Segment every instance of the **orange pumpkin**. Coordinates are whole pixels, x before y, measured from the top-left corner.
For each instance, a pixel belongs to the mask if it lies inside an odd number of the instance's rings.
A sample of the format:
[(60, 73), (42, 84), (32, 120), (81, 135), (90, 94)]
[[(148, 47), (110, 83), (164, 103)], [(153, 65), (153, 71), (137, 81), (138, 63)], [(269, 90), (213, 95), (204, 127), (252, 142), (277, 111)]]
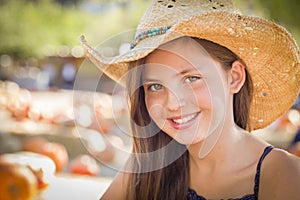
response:
[(98, 161), (102, 163), (102, 162), (105, 163), (109, 163), (113, 161), (115, 157), (115, 150), (113, 146), (111, 144), (107, 143), (106, 144), (105, 149), (101, 151), (92, 151), (91, 153)]
[(38, 191), (42, 191), (48, 187), (50, 178), (52, 178), (54, 174), (55, 170), (55, 163), (49, 158), (43, 155), (35, 153), (23, 151), (18, 151), (20, 152), (10, 153), (5, 153), (0, 155), (0, 162), (3, 163), (14, 165), (20, 165), (28, 168), (32, 173), (35, 177), (37, 182), (37, 187)]
[(71, 162), (69, 167), (69, 171), (74, 174), (86, 175), (93, 176), (97, 176), (100, 172), (100, 168), (98, 165), (96, 160), (90, 156), (85, 154), (77, 156), (72, 162)]
[(33, 198), (37, 193), (37, 181), (34, 174), (32, 172), (28, 167), (21, 165), (9, 163), (6, 162), (1, 160), (0, 163), (0, 175), (1, 179), (0, 184), (0, 199), (3, 200), (17, 200), (15, 199), (29, 200)]
[(41, 154), (47, 156), (53, 160), (56, 166), (56, 172), (58, 172), (62, 170), (68, 163), (68, 161), (69, 159), (67, 150), (64, 145), (54, 142), (48, 142), (39, 147), (41, 148), (40, 151)]
[(28, 151), (36, 153), (41, 153), (41, 145), (42, 147), (45, 143), (49, 142), (44, 138), (39, 136), (34, 136), (36, 137), (31, 137), (25, 138), (23, 142), (23, 147), (21, 148), (25, 151)]
[(49, 142), (45, 139), (41, 137), (35, 136), (37, 137), (32, 137), (24, 140), (23, 145), (23, 150), (41, 154), (46, 156), (50, 158), (54, 161), (56, 168), (56, 172), (61, 171), (67, 164), (69, 159), (67, 150), (65, 146), (59, 143), (53, 142)]

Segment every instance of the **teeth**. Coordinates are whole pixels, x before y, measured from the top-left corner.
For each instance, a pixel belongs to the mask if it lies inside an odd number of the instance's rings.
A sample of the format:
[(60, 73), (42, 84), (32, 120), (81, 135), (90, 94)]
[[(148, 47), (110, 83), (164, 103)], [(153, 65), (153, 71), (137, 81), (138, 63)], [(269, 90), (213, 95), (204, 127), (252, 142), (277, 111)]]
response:
[(177, 124), (182, 124), (187, 122), (194, 118), (197, 114), (194, 114), (183, 118), (177, 119), (176, 119), (171, 120)]

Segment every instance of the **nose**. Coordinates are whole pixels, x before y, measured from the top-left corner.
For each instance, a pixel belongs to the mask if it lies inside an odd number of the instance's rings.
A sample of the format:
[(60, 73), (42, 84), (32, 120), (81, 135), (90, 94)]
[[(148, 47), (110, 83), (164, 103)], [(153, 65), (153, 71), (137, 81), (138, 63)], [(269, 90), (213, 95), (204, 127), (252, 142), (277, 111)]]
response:
[(168, 91), (167, 106), (168, 109), (172, 111), (175, 111), (185, 106), (186, 104), (185, 100), (183, 96), (183, 95), (178, 94), (171, 91)]

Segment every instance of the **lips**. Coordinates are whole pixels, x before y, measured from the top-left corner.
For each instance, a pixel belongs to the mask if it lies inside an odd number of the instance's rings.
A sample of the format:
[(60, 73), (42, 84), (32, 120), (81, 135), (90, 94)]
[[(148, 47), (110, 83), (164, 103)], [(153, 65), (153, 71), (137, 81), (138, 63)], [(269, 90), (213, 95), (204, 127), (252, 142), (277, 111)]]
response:
[(190, 127), (192, 125), (196, 118), (199, 114), (201, 112), (196, 112), (198, 113), (194, 113), (189, 115), (181, 116), (170, 118), (168, 118), (169, 123), (170, 121), (171, 126), (175, 128), (176, 129), (184, 129)]

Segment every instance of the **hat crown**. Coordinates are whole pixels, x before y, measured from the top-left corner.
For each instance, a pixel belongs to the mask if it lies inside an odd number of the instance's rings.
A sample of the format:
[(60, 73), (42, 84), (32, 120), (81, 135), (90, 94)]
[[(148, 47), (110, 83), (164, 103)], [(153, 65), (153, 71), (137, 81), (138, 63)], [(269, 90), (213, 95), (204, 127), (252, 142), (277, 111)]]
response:
[(160, 27), (171, 26), (180, 22), (190, 19), (191, 17), (212, 12), (221, 12), (240, 13), (238, 9), (234, 6), (231, 0), (153, 0), (151, 5), (149, 6), (144, 15), (141, 19), (139, 24), (137, 28), (136, 36), (142, 32), (149, 29), (154, 28)]

